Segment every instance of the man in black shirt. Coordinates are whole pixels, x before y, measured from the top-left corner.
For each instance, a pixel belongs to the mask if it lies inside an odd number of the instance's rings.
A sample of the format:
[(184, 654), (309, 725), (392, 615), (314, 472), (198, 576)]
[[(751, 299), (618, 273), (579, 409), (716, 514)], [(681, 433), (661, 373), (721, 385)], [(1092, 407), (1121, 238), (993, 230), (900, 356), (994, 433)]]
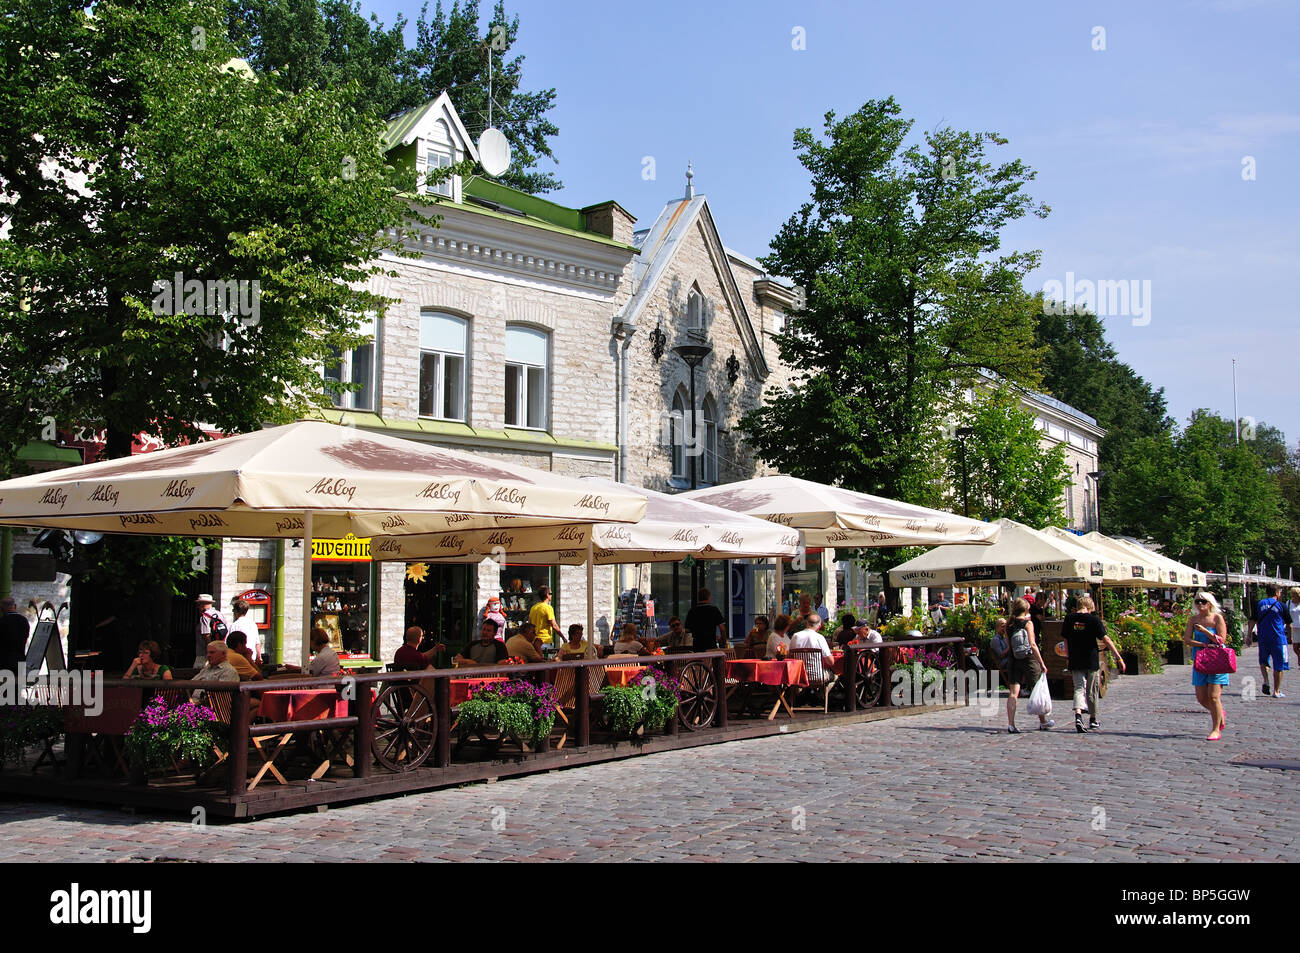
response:
[(697, 604), (690, 609), (685, 620), (685, 627), (692, 633), (693, 641), (692, 649), (698, 652), (718, 649), (718, 640), (717, 635), (720, 629), (723, 641), (727, 638), (725, 621), (720, 611), (709, 603), (711, 593), (706, 587), (699, 590)]
[(11, 598), (0, 599), (0, 669), (17, 675), (19, 662), (24, 659), (24, 653), (30, 632), (30, 627), (26, 616), (19, 612), (15, 600)]
[[(1076, 610), (1065, 617), (1062, 624), (1062, 632), (1068, 647), (1068, 667), (1073, 678), (1075, 725), (1078, 734), (1100, 728), (1097, 718), (1098, 696), (1098, 680), (1100, 664), (1098, 640), (1103, 641), (1109, 651), (1117, 660), (1121, 673), (1126, 669), (1117, 649), (1106, 633), (1105, 623), (1094, 614), (1095, 605), (1090, 595), (1084, 595), (1079, 598)], [(1082, 721), (1082, 711), (1086, 704), (1090, 718), (1089, 726), (1085, 728)]]

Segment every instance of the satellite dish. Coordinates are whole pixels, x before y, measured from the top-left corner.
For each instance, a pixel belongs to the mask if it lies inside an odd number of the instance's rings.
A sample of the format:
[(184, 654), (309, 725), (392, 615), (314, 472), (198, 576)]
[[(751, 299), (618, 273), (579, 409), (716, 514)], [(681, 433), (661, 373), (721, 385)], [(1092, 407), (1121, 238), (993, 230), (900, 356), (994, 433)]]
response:
[(489, 127), (482, 132), (478, 143), (479, 159), (482, 167), (487, 174), (494, 177), (499, 176), (508, 169), (511, 159), (511, 151), (509, 143), (503, 133), (495, 127)]

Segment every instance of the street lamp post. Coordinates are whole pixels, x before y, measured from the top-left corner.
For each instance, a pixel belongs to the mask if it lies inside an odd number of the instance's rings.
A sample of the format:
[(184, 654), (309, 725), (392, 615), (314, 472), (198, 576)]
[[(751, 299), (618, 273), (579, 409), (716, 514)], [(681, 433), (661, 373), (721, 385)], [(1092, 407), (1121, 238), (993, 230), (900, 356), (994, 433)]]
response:
[[(674, 347), (673, 352), (685, 362), (689, 369), (690, 395), (691, 440), (690, 465), (689, 473), (691, 490), (698, 489), (697, 459), (699, 455), (698, 434), (698, 423), (695, 376), (696, 369), (712, 351), (712, 346), (705, 344), (687, 344)], [(698, 562), (692, 562), (691, 571), (691, 599), (693, 604), (699, 589), (697, 572)]]

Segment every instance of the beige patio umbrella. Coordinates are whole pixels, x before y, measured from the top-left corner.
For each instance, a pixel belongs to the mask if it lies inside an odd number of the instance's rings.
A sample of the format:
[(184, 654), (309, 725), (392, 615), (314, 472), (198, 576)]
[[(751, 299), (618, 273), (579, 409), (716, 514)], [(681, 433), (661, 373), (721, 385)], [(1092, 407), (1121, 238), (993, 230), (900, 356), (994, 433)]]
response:
[[(778, 474), (688, 492), (681, 496), (800, 530), (808, 547), (867, 547), (944, 546), (963, 543), (975, 545), (993, 543), (998, 537), (1000, 526), (927, 508)], [(783, 562), (776, 560), (776, 592), (779, 606), (782, 589)]]
[(372, 559), (381, 560), (477, 561), (483, 558), (520, 554), (539, 564), (588, 565), (588, 633), (594, 623), (593, 566), (598, 565), (679, 561), (689, 556), (708, 559), (725, 559), (796, 555), (800, 550), (799, 531), (686, 498), (593, 478), (584, 478), (582, 482), (601, 494), (617, 491), (642, 493), (647, 500), (645, 516), (635, 524), (598, 523), (539, 527), (511, 526), (488, 530), (376, 537), (372, 542)]
[(1086, 552), (1091, 560), (1101, 563), (1103, 569), (1101, 581), (1103, 585), (1120, 586), (1133, 586), (1132, 560), (1125, 561), (1108, 547), (1104, 550), (1084, 538), (1059, 527), (1048, 527), (1040, 531), (1064, 544)]
[[(645, 497), (635, 492), (593, 487), (576, 479), (476, 455), (321, 422), (302, 422), (167, 450), (54, 471), (0, 482), (0, 524), (130, 533), (204, 536), (303, 538), (304, 563), (310, 559), (312, 536), (340, 537), (425, 532), (456, 527), (520, 526), (551, 523), (634, 522), (645, 513)], [(305, 564), (303, 586), (304, 627), (310, 622), (311, 572)]]
[[(1160, 566), (1148, 553), (1138, 552), (1096, 532), (1090, 532), (1079, 539), (1086, 545), (1099, 552), (1108, 554), (1120, 563), (1124, 578), (1116, 583), (1106, 580), (1106, 585), (1115, 585), (1133, 588), (1142, 588), (1155, 587), (1170, 584), (1161, 580)], [(1168, 570), (1163, 575), (1168, 580)]]
[(1002, 532), (992, 545), (955, 545), (935, 548), (890, 570), (890, 581), (897, 586), (942, 586), (999, 583), (1029, 584), (1043, 582), (1071, 582), (1100, 583), (1103, 576), (1103, 564), (1078, 547), (1014, 521), (1003, 519), (996, 521)]
[(1118, 550), (1133, 553), (1135, 559), (1154, 564), (1157, 570), (1156, 582), (1147, 584), (1157, 587), (1174, 587), (1191, 588), (1203, 586), (1205, 579), (1205, 574), (1197, 569), (1130, 541), (1111, 537), (1105, 537), (1098, 533), (1091, 533), (1087, 536), (1107, 540)]

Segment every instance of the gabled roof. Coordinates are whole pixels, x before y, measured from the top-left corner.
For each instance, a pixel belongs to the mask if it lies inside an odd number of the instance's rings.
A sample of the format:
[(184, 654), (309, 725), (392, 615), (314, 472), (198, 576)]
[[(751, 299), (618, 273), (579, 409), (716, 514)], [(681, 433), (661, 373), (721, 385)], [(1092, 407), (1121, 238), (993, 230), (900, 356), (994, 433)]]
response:
[(667, 202), (649, 231), (636, 231), (634, 240), (640, 251), (633, 260), (631, 296), (621, 312), (620, 319), (634, 325), (645, 310), (654, 290), (670, 268), (676, 252), (698, 221), (701, 225), (712, 264), (719, 277), (724, 296), (753, 371), (760, 378), (766, 377), (770, 371), (745, 303), (746, 297), (740, 290), (728, 261), (729, 254), (720, 239), (705, 196), (696, 195)]
[(399, 146), (409, 145), (417, 139), (427, 137), (433, 123), (440, 119), (446, 121), (468, 155), (477, 162), (479, 158), (475, 144), (460, 118), (446, 91), (423, 105), (408, 110), (389, 121), (381, 141), (386, 152)]

